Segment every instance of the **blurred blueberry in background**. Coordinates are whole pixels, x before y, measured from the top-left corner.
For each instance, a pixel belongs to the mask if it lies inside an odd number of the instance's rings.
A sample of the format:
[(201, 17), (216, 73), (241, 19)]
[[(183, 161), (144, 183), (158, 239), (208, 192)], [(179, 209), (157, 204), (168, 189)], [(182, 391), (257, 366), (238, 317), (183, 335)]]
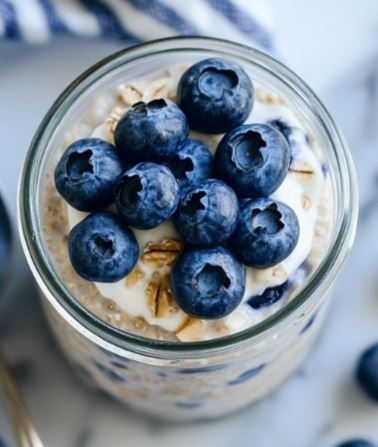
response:
[(12, 235), (10, 223), (6, 209), (3, 201), (0, 195), (0, 286), (4, 285), (3, 284), (5, 275), (7, 270), (11, 249), (11, 243)]

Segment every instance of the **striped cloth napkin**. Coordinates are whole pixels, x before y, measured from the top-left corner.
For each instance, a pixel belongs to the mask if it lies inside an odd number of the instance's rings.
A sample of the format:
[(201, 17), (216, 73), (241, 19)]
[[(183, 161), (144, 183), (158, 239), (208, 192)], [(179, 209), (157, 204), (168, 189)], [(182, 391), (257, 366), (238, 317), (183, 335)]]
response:
[(54, 35), (70, 35), (89, 38), (101, 37), (120, 40), (128, 44), (133, 44), (148, 40), (176, 35), (204, 35), (228, 39), (254, 46), (267, 51), (273, 50), (270, 16), (265, 0), (0, 0), (0, 38), (38, 43), (47, 41)]

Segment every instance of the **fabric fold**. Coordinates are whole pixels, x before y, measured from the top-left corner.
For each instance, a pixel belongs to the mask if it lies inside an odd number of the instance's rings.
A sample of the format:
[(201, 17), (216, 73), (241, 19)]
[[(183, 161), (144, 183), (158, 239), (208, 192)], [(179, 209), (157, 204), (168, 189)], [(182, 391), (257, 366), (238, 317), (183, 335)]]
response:
[(0, 39), (23, 41), (30, 43), (43, 43), (49, 41), (54, 35), (68, 35), (89, 38), (104, 38), (122, 41), (129, 45), (149, 40), (177, 35), (204, 35), (229, 39), (268, 51), (273, 51), (273, 42), (271, 28), (268, 24), (266, 2), (259, 0), (191, 0), (187, 2), (180, 0), (0, 0)]

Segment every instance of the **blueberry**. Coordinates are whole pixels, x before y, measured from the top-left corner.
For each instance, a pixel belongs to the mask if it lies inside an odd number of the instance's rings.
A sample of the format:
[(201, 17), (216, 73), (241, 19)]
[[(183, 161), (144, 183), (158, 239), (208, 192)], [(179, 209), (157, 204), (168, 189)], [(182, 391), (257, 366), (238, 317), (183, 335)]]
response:
[(232, 189), (222, 181), (211, 179), (203, 182), (201, 184), (190, 189), (182, 199), (173, 221), (176, 228), (185, 241), (189, 244), (199, 246), (213, 246), (218, 245), (227, 240), (235, 229), (238, 211), (238, 200), (236, 195)]
[(311, 328), (314, 323), (317, 316), (317, 313), (313, 314), (303, 327), (300, 332), (300, 334), (304, 334), (305, 333)]
[(126, 382), (126, 379), (111, 368), (98, 362), (95, 358), (92, 361), (94, 365), (105, 377), (111, 381), (119, 383), (123, 383)]
[(287, 281), (282, 284), (274, 287), (268, 288), (260, 295), (255, 295), (248, 299), (248, 303), (253, 309), (257, 310), (263, 307), (267, 307), (272, 305), (281, 299), (288, 289), (291, 282)]
[(288, 206), (278, 201), (266, 198), (243, 201), (240, 207), (236, 228), (232, 238), (231, 242), (236, 254), (240, 261), (249, 266), (256, 268), (267, 268), (276, 265), (287, 257), (294, 249), (297, 244), (299, 236), (299, 225), (297, 217), (294, 211)]
[(70, 259), (73, 267), (80, 276), (89, 281), (102, 282), (115, 282), (125, 277), (133, 268), (137, 261), (139, 253), (137, 242), (132, 231), (115, 215), (109, 212), (96, 212), (91, 214), (73, 228), (70, 233), (68, 242)]
[(70, 145), (64, 153), (57, 165), (55, 172), (55, 183), (58, 191), (71, 206), (81, 211), (96, 211), (107, 207), (113, 202), (113, 190), (118, 178), (123, 171), (123, 167), (116, 148), (112, 145), (100, 139), (94, 138), (85, 138), (77, 141)]
[[(247, 302), (254, 309), (259, 309), (262, 307), (267, 307), (272, 305), (283, 298), (283, 297), (288, 291), (295, 283), (303, 283), (310, 273), (308, 263), (305, 261), (290, 277), (287, 281), (279, 285), (265, 289), (260, 295), (255, 295), (250, 297)], [(312, 323), (311, 319), (315, 319), (315, 315), (310, 318), (310, 319), (302, 330), (304, 332), (310, 327)]]
[(142, 162), (125, 172), (120, 178), (115, 191), (116, 196), (115, 201), (116, 207), (120, 216), (130, 226), (140, 229), (150, 229), (157, 226), (170, 217), (175, 212), (179, 202), (179, 187), (171, 171), (165, 166), (149, 162)]
[(271, 121), (269, 123), (283, 134), (287, 141), (289, 145), (290, 149), (290, 164), (299, 156), (303, 146), (311, 145), (309, 135), (302, 129), (304, 128), (290, 126), (284, 119), (279, 118)]
[(177, 152), (188, 135), (189, 129), (187, 120), (184, 114), (177, 105), (168, 99), (155, 99), (147, 103), (139, 102), (133, 105), (120, 120), (115, 130), (114, 136), (116, 145), (120, 152), (123, 159), (134, 163), (142, 161), (164, 161), (170, 158)]
[(227, 385), (237, 385), (251, 379), (261, 372), (266, 366), (266, 364), (264, 363), (254, 368), (249, 369), (242, 373), (236, 378), (229, 381)]
[(207, 366), (203, 367), (191, 368), (180, 369), (176, 371), (176, 373), (185, 375), (198, 374), (207, 373), (211, 373), (215, 371), (219, 371), (224, 369), (228, 366), (224, 364), (220, 364), (216, 365)]
[(194, 401), (190, 402), (176, 402), (175, 405), (180, 408), (190, 409), (194, 409), (202, 406), (203, 404), (202, 402), (198, 401)]
[(238, 306), (245, 292), (245, 268), (226, 248), (218, 247), (210, 249), (193, 249), (185, 250), (179, 257), (172, 269), (172, 290), (178, 304), (184, 312), (195, 317), (206, 319), (216, 319), (224, 317), (229, 314)]
[(187, 139), (176, 154), (166, 163), (174, 175), (180, 187), (180, 191), (184, 192), (191, 186), (198, 184), (204, 180), (210, 178), (213, 173), (213, 157), (208, 147), (200, 141), (192, 139)]
[(283, 119), (279, 118), (268, 122), (268, 124), (269, 124), (274, 127), (282, 133), (288, 142), (289, 142), (289, 138), (292, 132), (292, 127)]
[(359, 361), (357, 371), (357, 380), (362, 389), (366, 392), (369, 397), (378, 402), (378, 343), (377, 343), (364, 352)]
[(0, 197), (0, 283), (3, 278), (7, 270), (9, 263), (11, 251), (12, 233), (10, 223), (6, 209), (1, 196)]
[(178, 103), (186, 115), (192, 128), (205, 133), (221, 133), (226, 132), (243, 123), (252, 111), (254, 91), (253, 85), (248, 75), (239, 65), (227, 60), (214, 58), (210, 58), (197, 63), (190, 67), (181, 77), (178, 88)]
[(231, 185), (240, 197), (267, 197), (280, 186), (287, 175), (290, 161), (290, 148), (284, 136), (275, 128), (267, 124), (251, 124), (240, 126), (234, 129), (223, 137), (218, 146), (215, 157), (215, 167), (216, 175)]
[(343, 443), (338, 445), (337, 447), (374, 447), (376, 446), (372, 443), (366, 440), (360, 439), (354, 439), (356, 440), (352, 440), (344, 442)]

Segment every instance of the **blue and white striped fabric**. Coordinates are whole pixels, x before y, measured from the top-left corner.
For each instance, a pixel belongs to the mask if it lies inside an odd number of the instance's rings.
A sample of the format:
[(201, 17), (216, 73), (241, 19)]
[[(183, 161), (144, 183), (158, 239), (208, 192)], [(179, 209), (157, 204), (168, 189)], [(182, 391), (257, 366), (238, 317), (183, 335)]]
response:
[(89, 38), (101, 37), (120, 40), (128, 44), (175, 35), (205, 35), (225, 38), (272, 51), (271, 26), (269, 12), (266, 5), (266, 0), (0, 0), (0, 38), (38, 43), (47, 41), (54, 35), (63, 34)]

